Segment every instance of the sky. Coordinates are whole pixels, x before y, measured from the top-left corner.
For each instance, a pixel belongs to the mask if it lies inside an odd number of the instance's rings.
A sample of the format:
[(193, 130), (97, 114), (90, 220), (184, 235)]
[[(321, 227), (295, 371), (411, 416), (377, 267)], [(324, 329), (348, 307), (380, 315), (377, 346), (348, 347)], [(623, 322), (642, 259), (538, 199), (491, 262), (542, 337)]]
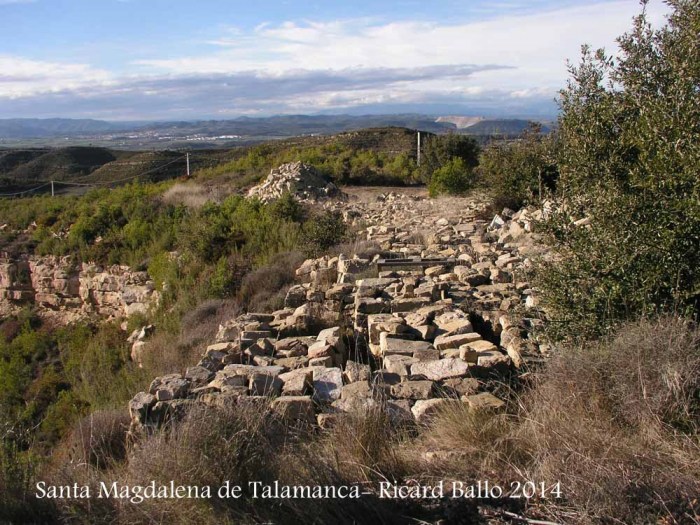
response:
[[(0, 0), (0, 118), (47, 117), (92, 118), (111, 120), (199, 120), (287, 114), (345, 114), (416, 113), (523, 118), (551, 118), (557, 114), (556, 96), (568, 79), (567, 59), (577, 63), (582, 43), (616, 52), (615, 39), (630, 28), (632, 18), (642, 10), (637, 0), (85, 0)], [(654, 26), (661, 25), (669, 8), (660, 0), (652, 0), (646, 10)]]

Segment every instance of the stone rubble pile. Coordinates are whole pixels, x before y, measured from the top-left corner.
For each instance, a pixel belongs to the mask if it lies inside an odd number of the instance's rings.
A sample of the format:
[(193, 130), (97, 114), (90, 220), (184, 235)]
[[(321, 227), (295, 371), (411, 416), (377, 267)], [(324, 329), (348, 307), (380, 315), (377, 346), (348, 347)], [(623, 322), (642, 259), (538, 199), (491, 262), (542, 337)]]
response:
[[(134, 433), (157, 427), (169, 418), (180, 418), (195, 403), (217, 407), (261, 403), (290, 421), (326, 426), (341, 414), (382, 405), (397, 420), (426, 421), (445, 403), (464, 403), (472, 409), (499, 410), (505, 403), (495, 395), (496, 387), (512, 374), (539, 363), (549, 350), (531, 332), (541, 323), (542, 313), (537, 308), (537, 297), (525, 278), (532, 257), (544, 253), (531, 232), (533, 223), (542, 213), (531, 208), (515, 212), (507, 209), (487, 222), (476, 217), (484, 201), (461, 199), (429, 200), (391, 193), (370, 202), (326, 203), (343, 212), (347, 221), (363, 228), (354, 255), (307, 260), (296, 270), (299, 283), (288, 290), (283, 309), (270, 313), (248, 313), (224, 323), (198, 363), (183, 373), (155, 378), (148, 391), (137, 394), (129, 404)], [(444, 264), (426, 267), (377, 269), (377, 260), (393, 258), (444, 258)]]
[(296, 199), (305, 202), (312, 202), (332, 198), (343, 198), (343, 193), (331, 182), (327, 182), (314, 167), (300, 162), (295, 162), (281, 165), (271, 171), (265, 181), (249, 190), (248, 197), (256, 197), (264, 203), (278, 199), (286, 193), (290, 193)]

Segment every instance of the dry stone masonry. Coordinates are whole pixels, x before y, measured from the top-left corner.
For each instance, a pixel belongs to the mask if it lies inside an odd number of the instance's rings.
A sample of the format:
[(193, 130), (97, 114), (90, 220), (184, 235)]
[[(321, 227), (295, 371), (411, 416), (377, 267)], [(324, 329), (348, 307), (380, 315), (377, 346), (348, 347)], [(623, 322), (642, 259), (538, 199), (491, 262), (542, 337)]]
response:
[[(298, 283), (287, 292), (284, 308), (270, 313), (246, 313), (222, 324), (214, 341), (207, 347), (197, 365), (177, 374), (156, 378), (147, 392), (138, 393), (129, 405), (134, 433), (157, 427), (167, 418), (178, 418), (194, 403), (217, 407), (259, 403), (292, 422), (326, 426), (341, 414), (382, 405), (395, 420), (425, 422), (448, 403), (463, 403), (473, 410), (498, 410), (505, 405), (496, 388), (504, 379), (537, 363), (546, 355), (547, 346), (539, 344), (532, 330), (540, 323), (536, 295), (525, 278), (533, 257), (542, 253), (531, 227), (542, 213), (533, 209), (505, 210), (488, 222), (476, 217), (485, 204), (483, 198), (431, 200), (413, 195), (391, 193), (344, 202), (325, 200), (323, 207), (341, 210), (346, 221), (361, 231), (353, 253), (304, 261), (297, 271)], [(441, 259), (442, 265), (377, 269), (378, 259)]]
[(84, 263), (75, 263), (71, 257), (42, 256), (31, 256), (25, 259), (14, 260), (5, 258), (0, 261), (0, 315), (9, 315), (14, 313), (24, 305), (33, 303), (41, 315), (57, 318), (63, 323), (91, 317), (110, 318), (124, 318), (136, 313), (143, 313), (152, 305), (157, 303), (159, 296), (154, 284), (146, 272), (133, 271), (128, 266), (101, 266)]

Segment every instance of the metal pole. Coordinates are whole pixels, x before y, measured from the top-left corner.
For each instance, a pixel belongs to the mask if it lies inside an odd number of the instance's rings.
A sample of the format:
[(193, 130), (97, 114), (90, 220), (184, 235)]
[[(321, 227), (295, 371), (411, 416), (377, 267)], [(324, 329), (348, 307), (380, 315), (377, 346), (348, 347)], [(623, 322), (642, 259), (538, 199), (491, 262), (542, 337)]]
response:
[(54, 182), (52, 179), (51, 184), (51, 195), (52, 197), (55, 196), (54, 189)]
[(190, 166), (189, 153), (186, 153), (186, 157), (187, 173), (186, 172), (188, 178), (190, 175)]
[(421, 158), (421, 135), (420, 131), (417, 131), (417, 165), (420, 166)]

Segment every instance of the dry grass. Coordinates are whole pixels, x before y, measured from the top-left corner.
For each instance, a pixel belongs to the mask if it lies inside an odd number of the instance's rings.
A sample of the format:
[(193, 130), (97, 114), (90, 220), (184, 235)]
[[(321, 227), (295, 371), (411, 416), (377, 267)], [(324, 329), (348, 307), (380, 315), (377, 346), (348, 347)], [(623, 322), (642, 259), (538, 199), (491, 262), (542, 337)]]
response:
[(381, 246), (375, 241), (371, 241), (359, 239), (354, 239), (354, 240), (339, 244), (330, 249), (329, 252), (334, 255), (343, 254), (349, 257), (357, 256), (363, 259), (373, 259), (375, 256), (383, 253)]
[(671, 523), (691, 522), (691, 515), (697, 520), (700, 507), (696, 498), (700, 491), (700, 332), (683, 320), (667, 317), (655, 322), (644, 321), (623, 327), (612, 340), (572, 350), (553, 360), (537, 388), (529, 394), (526, 409), (527, 418), (523, 430), (534, 440), (532, 475), (550, 479), (559, 479), (566, 488), (569, 501), (574, 502), (583, 521), (611, 517), (627, 522), (642, 522), (653, 516)]
[(217, 184), (200, 184), (192, 182), (182, 183), (176, 183), (162, 194), (162, 199), (166, 204), (179, 205), (184, 205), (190, 208), (199, 208), (209, 202), (216, 203), (220, 203), (232, 194), (232, 188), (221, 182)]
[(320, 441), (321, 455), (327, 458), (333, 458), (336, 469), (348, 478), (357, 482), (372, 483), (389, 479), (395, 481), (403, 478), (407, 473), (407, 466), (400, 453), (403, 444), (407, 443), (408, 434), (406, 430), (395, 426), (390, 416), (381, 405), (360, 413), (349, 413), (340, 418), (329, 430), (324, 433)]
[(141, 363), (146, 376), (151, 378), (157, 376), (172, 373), (180, 373), (184, 371), (186, 367), (191, 366), (196, 362), (199, 356), (200, 352), (195, 348), (181, 344), (179, 334), (168, 332), (162, 330), (156, 332), (151, 338), (147, 340), (147, 345), (143, 351)]
[(213, 341), (218, 329), (219, 325), (226, 321), (235, 317), (242, 313), (242, 309), (239, 303), (234, 300), (210, 299), (201, 303), (182, 317), (179, 341), (180, 345), (190, 348), (207, 344)]
[(55, 451), (54, 456), (58, 461), (71, 463), (75, 465), (89, 465), (98, 469), (105, 469), (113, 466), (126, 459), (126, 436), (129, 426), (130, 420), (128, 412), (124, 410), (106, 410), (96, 411), (77, 422), (70, 433), (63, 441), (60, 447)]
[(521, 405), (516, 414), (490, 417), (475, 415), (462, 408), (451, 408), (436, 419), (430, 433), (421, 440), (422, 448), (460, 451), (464, 460), (426, 467), (436, 475), (472, 479), (519, 480), (561, 484), (564, 499), (538, 502), (546, 507), (551, 517), (567, 523), (698, 523), (700, 484), (700, 411), (698, 405), (700, 390), (700, 333), (681, 319), (664, 318), (655, 322), (644, 321), (624, 327), (613, 339), (566, 351), (551, 361), (531, 389), (521, 397)]
[[(349, 438), (340, 429), (322, 437), (307, 428), (287, 425), (258, 404), (223, 409), (193, 409), (182, 423), (160, 431), (140, 442), (125, 466), (104, 472), (88, 467), (70, 469), (65, 467), (55, 475), (65, 483), (87, 484), (97, 489), (100, 481), (136, 486), (150, 483), (167, 484), (172, 480), (177, 484), (218, 488), (226, 482), (243, 487), (243, 498), (193, 499), (157, 499), (134, 503), (127, 501), (101, 501), (97, 509), (87, 509), (88, 503), (80, 501), (59, 501), (62, 513), (98, 518), (101, 522), (185, 524), (194, 523), (368, 523), (404, 523), (392, 502), (365, 496), (359, 499), (282, 499), (276, 500), (254, 499), (248, 482), (260, 481), (266, 484), (278, 481), (283, 485), (345, 485), (362, 481), (355, 477), (361, 470), (374, 479), (382, 474), (376, 470), (393, 441), (377, 439), (389, 437), (384, 420), (376, 414), (368, 414), (353, 421), (365, 430), (359, 439), (364, 446), (344, 450), (342, 460), (335, 454)], [(371, 465), (355, 467), (370, 458)], [(371, 457), (366, 453), (366, 447), (372, 448)]]
[(304, 256), (297, 252), (289, 252), (278, 255), (266, 265), (247, 273), (243, 279), (237, 297), (239, 303), (244, 310), (258, 312), (269, 312), (283, 307), (286, 292), (295, 281), (296, 275), (296, 270), (304, 260)]
[[(55, 475), (57, 479), (89, 483), (118, 480), (133, 485), (174, 480), (181, 484), (219, 486), (227, 480), (246, 487), (249, 481), (278, 482), (284, 485), (340, 485), (356, 483), (377, 488), (378, 481), (465, 481), (489, 480), (508, 489), (512, 481), (544, 483), (548, 487), (560, 482), (563, 498), (537, 498), (513, 508), (511, 500), (488, 502), (495, 508), (502, 505), (528, 515), (564, 523), (627, 523), (698, 524), (700, 484), (699, 397), (700, 341), (698, 329), (674, 318), (644, 321), (622, 328), (613, 339), (565, 351), (552, 360), (505, 414), (472, 412), (455, 402), (424, 427), (397, 427), (381, 409), (342, 416), (326, 431), (284, 424), (262, 405), (250, 403), (220, 410), (194, 409), (184, 421), (142, 439), (126, 462), (100, 470), (98, 461), (85, 462), (80, 468), (65, 467)], [(99, 502), (96, 508), (84, 508), (86, 502), (63, 502), (62, 516), (123, 523), (254, 523), (269, 520), (276, 523), (407, 523), (406, 514), (416, 516), (427, 509), (367, 496), (354, 500), (254, 500), (248, 492), (242, 499), (180, 500), (151, 500), (139, 504)], [(452, 503), (443, 502), (438, 513), (449, 514)]]

